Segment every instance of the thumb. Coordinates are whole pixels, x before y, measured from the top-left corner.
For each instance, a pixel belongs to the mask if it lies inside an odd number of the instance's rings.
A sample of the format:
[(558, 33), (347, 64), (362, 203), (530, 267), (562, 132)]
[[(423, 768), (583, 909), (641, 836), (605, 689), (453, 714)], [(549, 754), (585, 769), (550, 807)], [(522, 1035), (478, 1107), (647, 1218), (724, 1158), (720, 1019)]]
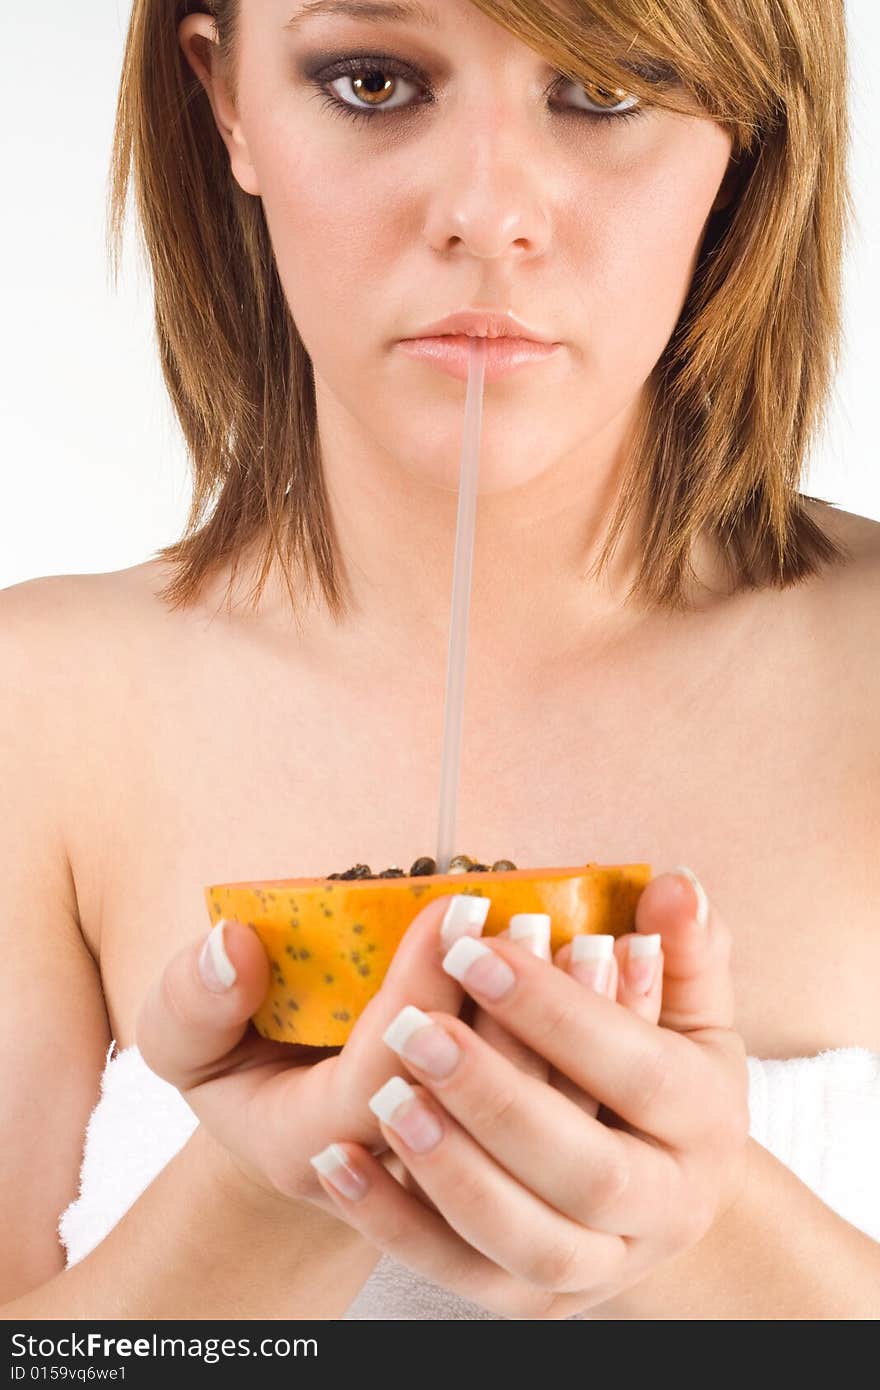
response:
[[(169, 962), (153, 984), (142, 1005), (136, 1025), (136, 1041), (147, 1065), (183, 1092), (203, 1082), (220, 1070), (232, 1070), (240, 1059), (234, 1051), (248, 1032), (249, 1017), (258, 1009), (270, 986), (270, 963), (260, 939), (250, 927), (233, 919), (220, 919), (206, 937), (181, 949)], [(249, 1033), (243, 1053), (252, 1051), (253, 1037)], [(289, 1056), (289, 1049), (278, 1056)]]
[(734, 1027), (734, 996), (730, 965), (732, 939), (730, 931), (691, 870), (680, 865), (651, 879), (645, 887), (636, 906), (635, 922), (638, 933), (660, 933), (664, 965), (659, 1025), (682, 1032), (713, 1028), (730, 1029)]

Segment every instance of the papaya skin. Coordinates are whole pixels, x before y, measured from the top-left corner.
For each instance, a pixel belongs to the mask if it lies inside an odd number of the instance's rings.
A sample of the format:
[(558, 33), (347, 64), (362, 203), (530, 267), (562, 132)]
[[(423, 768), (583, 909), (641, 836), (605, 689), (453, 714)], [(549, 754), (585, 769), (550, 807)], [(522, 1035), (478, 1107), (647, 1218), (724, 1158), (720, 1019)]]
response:
[(210, 885), (203, 889), (212, 925), (224, 917), (249, 925), (261, 939), (270, 960), (273, 983), (252, 1020), (259, 1035), (276, 1040), (321, 1047), (344, 1045), (363, 1009), (379, 989), (395, 951), (415, 915), (431, 900), (444, 895), (466, 893), (491, 899), (483, 936), (504, 932), (513, 913), (548, 913), (551, 921), (551, 950), (553, 954), (576, 934), (586, 932), (618, 936), (635, 930), (635, 904), (653, 873), (649, 864), (602, 865), (590, 863), (580, 866), (349, 880), (308, 878)]

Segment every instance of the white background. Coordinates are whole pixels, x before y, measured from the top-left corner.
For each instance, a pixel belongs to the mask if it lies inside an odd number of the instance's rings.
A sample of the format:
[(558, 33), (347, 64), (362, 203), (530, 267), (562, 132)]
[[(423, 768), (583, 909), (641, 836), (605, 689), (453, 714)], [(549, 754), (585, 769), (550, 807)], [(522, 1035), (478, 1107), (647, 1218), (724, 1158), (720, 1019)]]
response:
[[(111, 291), (104, 247), (106, 193), (115, 105), (129, 10), (127, 0), (41, 0), (37, 5), (4, 3), (0, 11), (0, 141), (4, 215), (0, 224), (2, 323), (0, 344), (0, 467), (2, 532), (0, 588), (40, 575), (110, 571), (138, 563), (182, 534), (191, 483), (183, 443), (166, 395), (153, 334), (149, 283), (129, 220), (119, 291)], [(880, 295), (880, 210), (876, 174), (880, 114), (875, 70), (880, 62), (880, 7), (875, 0), (849, 0), (852, 135), (851, 170), (857, 216), (846, 272), (846, 337), (843, 361), (825, 432), (803, 477), (803, 491), (880, 521), (880, 477), (873, 431), (878, 386), (870, 369)]]

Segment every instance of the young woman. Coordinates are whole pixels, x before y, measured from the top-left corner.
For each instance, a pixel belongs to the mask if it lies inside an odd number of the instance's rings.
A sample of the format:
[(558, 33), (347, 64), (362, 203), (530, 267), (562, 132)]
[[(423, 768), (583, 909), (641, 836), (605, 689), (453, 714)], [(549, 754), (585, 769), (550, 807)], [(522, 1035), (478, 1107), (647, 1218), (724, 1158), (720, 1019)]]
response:
[[(186, 536), (146, 563), (112, 574), (40, 578), (2, 594), (2, 761), (4, 977), (4, 1312), (10, 1316), (791, 1318), (875, 1316), (880, 1208), (869, 1169), (880, 1135), (878, 864), (878, 525), (800, 494), (798, 482), (832, 382), (840, 334), (840, 264), (847, 217), (844, 5), (659, 5), (453, 0), (437, 5), (220, 0), (213, 6), (135, 0), (124, 61), (114, 159), (113, 226), (120, 235), (130, 174), (154, 278), (157, 332), (167, 384), (190, 449), (196, 488)], [(649, 861), (658, 871), (639, 902), (636, 937), (662, 941), (652, 979), (622, 939), (608, 980), (586, 990), (568, 951), (550, 963), (508, 937), (455, 947), (454, 897), (420, 913), (346, 1048), (317, 1056), (259, 1039), (246, 1026), (269, 980), (260, 942), (235, 921), (205, 937), (204, 885), (410, 863), (433, 848), (464, 385), (436, 324), (464, 310), (469, 333), (526, 335), (548, 346), (511, 372), (488, 345), (458, 837), (462, 851), (528, 866)], [(94, 1122), (79, 1201), (104, 1230), (64, 1252), (55, 1221), (76, 1195), (84, 1132), (112, 1039), (99, 1110), (138, 1136), (128, 1153)], [(492, 999), (458, 968), (463, 950), (513, 972), (511, 990)], [(444, 1079), (396, 1052), (410, 1035), (458, 1060)], [(410, 1080), (399, 1115), (368, 1103), (395, 1074)]]

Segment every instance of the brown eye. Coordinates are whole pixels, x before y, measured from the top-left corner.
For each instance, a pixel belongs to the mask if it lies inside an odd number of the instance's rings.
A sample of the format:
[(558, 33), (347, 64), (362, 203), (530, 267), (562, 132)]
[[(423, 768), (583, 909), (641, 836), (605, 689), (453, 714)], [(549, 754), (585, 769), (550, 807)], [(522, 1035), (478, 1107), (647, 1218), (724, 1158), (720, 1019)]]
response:
[(624, 89), (620, 88), (611, 91), (592, 83), (588, 83), (583, 87), (591, 99), (602, 105), (612, 105), (625, 99), (627, 94)]
[[(408, 64), (401, 63), (397, 58), (376, 55), (351, 55), (327, 66), (315, 66), (314, 70), (305, 69), (304, 75), (331, 112), (367, 124), (376, 116), (408, 113), (420, 105), (434, 105), (435, 97), (428, 77)], [(556, 111), (565, 117), (573, 116), (600, 125), (640, 117), (648, 108), (647, 104), (620, 88), (609, 90), (596, 83), (583, 83), (563, 77), (549, 89), (555, 94), (563, 86), (574, 88), (575, 100), (555, 104)]]
[[(593, 114), (623, 115), (639, 107), (639, 99), (622, 88), (612, 90), (606, 89), (594, 83), (576, 83), (565, 79), (563, 84), (571, 87), (584, 96), (597, 109)], [(591, 114), (588, 108), (583, 106), (579, 107), (587, 114)], [(623, 102), (629, 103), (620, 109)]]
[[(418, 84), (387, 69), (364, 65), (343, 76), (332, 79), (329, 85), (333, 91), (335, 98), (353, 110), (380, 109), (384, 111), (399, 110), (408, 104), (407, 87), (415, 88)], [(337, 89), (336, 83), (348, 83), (348, 88)], [(353, 92), (355, 101), (345, 99)]]
[(384, 100), (389, 94), (393, 94), (397, 79), (393, 77), (388, 77), (377, 71), (371, 71), (365, 77), (357, 76), (351, 78), (352, 87), (359, 98), (371, 105), (379, 105), (386, 104)]

